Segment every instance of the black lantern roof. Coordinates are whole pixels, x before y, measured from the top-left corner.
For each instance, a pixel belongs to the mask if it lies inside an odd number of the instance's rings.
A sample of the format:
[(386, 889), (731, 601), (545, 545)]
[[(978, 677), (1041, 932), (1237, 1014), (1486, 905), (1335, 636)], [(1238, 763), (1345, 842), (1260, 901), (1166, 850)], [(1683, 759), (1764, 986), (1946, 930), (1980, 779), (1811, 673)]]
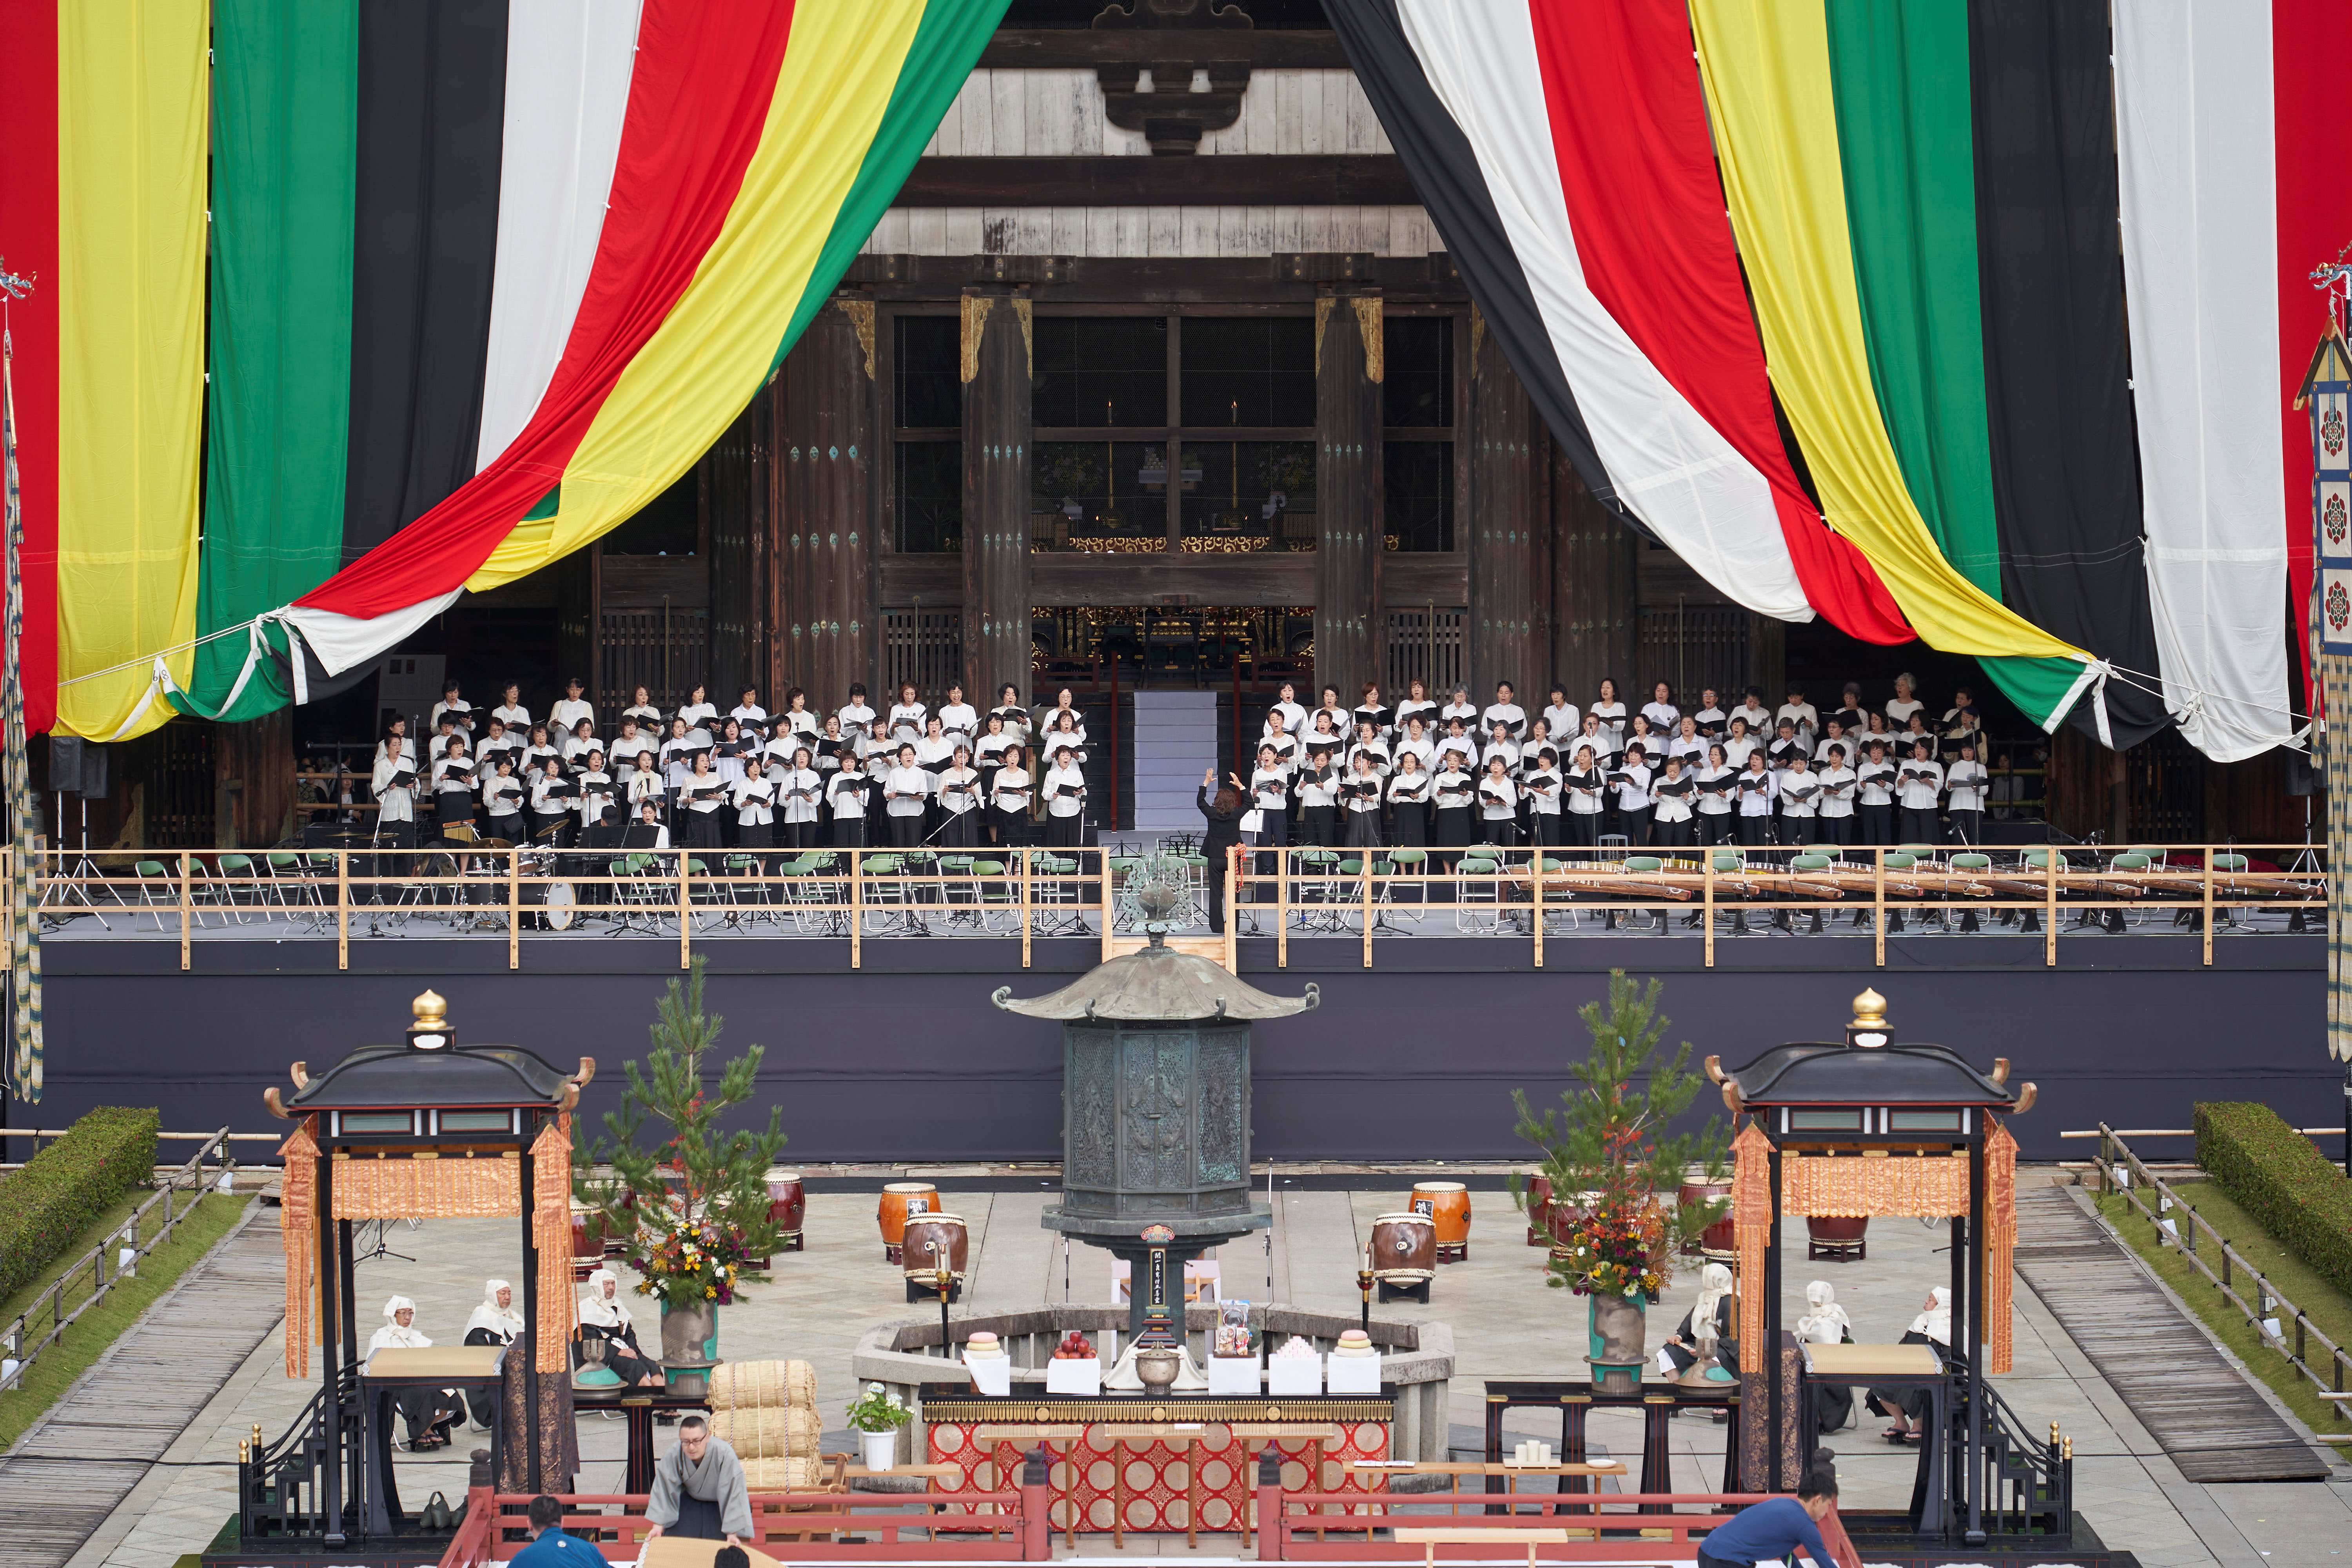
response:
[(1967, 1110), (1972, 1108), (2014, 1113), (2029, 1110), (2036, 1095), (2032, 1084), (2009, 1087), (2010, 1061), (1997, 1058), (1990, 1073), (1980, 1071), (1948, 1047), (1928, 1043), (1894, 1044), (1883, 996), (1868, 989), (1855, 998), (1853, 1017), (1842, 1042), (1795, 1042), (1772, 1047), (1738, 1069), (1726, 1073), (1717, 1057), (1706, 1058), (1707, 1075), (1722, 1087), (1727, 1105), (1735, 1112), (1766, 1108), (1842, 1107)]
[(1231, 1020), (1252, 1021), (1286, 1017), (1315, 1008), (1319, 1003), (1319, 988), (1309, 984), (1300, 998), (1283, 998), (1259, 991), (1213, 962), (1165, 946), (1156, 931), (1146, 947), (1102, 963), (1069, 985), (1043, 996), (1022, 1000), (1011, 999), (1009, 987), (1000, 987), (990, 998), (998, 1008), (1034, 1018), (1067, 1022), (1126, 1023)]
[(2000, 1082), (1977, 1070), (1946, 1046), (1928, 1044), (1901, 1044), (1872, 1048), (1832, 1043), (1795, 1043), (1776, 1047), (1728, 1075), (1749, 1107), (1790, 1105), (1836, 1105), (1979, 1106), (2007, 1110), (2017, 1096)]
[(583, 1058), (570, 1074), (549, 1064), (533, 1052), (513, 1045), (458, 1045), (447, 1022), (444, 999), (428, 990), (413, 1003), (415, 1019), (403, 1044), (361, 1047), (315, 1078), (300, 1061), (291, 1066), (296, 1091), (284, 1099), (274, 1086), (265, 1093), (266, 1100), (275, 1114), (294, 1119), (316, 1112), (425, 1109), (569, 1109), (594, 1071), (593, 1058)]

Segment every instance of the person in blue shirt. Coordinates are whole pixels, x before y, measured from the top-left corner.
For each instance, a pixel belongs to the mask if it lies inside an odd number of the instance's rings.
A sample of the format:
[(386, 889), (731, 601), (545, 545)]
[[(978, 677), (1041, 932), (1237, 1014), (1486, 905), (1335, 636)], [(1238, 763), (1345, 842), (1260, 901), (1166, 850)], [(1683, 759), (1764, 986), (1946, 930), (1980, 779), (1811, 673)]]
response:
[(1834, 1469), (1817, 1463), (1801, 1482), (1796, 1500), (1780, 1497), (1747, 1508), (1728, 1522), (1707, 1532), (1697, 1554), (1698, 1568), (1751, 1568), (1755, 1564), (1784, 1562), (1801, 1545), (1819, 1568), (1837, 1568), (1816, 1523), (1833, 1508), (1838, 1492)]
[(556, 1497), (543, 1494), (533, 1498), (527, 1510), (529, 1526), (536, 1532), (535, 1539), (510, 1560), (512, 1563), (527, 1564), (527, 1568), (603, 1568), (603, 1557), (596, 1547), (561, 1530), (562, 1506)]

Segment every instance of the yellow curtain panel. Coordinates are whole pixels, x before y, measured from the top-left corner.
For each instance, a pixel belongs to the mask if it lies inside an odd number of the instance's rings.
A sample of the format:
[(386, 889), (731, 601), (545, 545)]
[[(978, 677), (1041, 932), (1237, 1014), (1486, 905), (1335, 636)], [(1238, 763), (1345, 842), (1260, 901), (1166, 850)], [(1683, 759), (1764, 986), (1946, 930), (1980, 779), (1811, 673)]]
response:
[(1975, 656), (2087, 658), (2082, 651), (2031, 625), (1966, 580), (1944, 559), (1911, 499), (1877, 405), (1867, 358), (1842, 175), (1825, 17), (1821, 0), (1690, 0), (1706, 89), (1739, 247), (1748, 269), (1773, 383), (1798, 436), (1832, 527), (1864, 550), (1914, 626), (1934, 648)]
[[(203, 384), (209, 5), (203, 0), (58, 0), (59, 374), (58, 401), (58, 730), (101, 742), (158, 728), (174, 710), (148, 696), (153, 651), (185, 644), (195, 635), (198, 571), (198, 474)], [(167, 659), (176, 679), (186, 682), (194, 656), (184, 649)], [(133, 667), (75, 684), (78, 678), (129, 660)]]
[(723, 227), (677, 304), (622, 374), (562, 475), (557, 514), (520, 523), (467, 583), (477, 593), (519, 578), (610, 531), (672, 483), (756, 393), (774, 360), (779, 332), (746, 325), (784, 321), (809, 284), (834, 221), (867, 157), (924, 16), (924, 0), (877, 0), (872, 5), (799, 5), (762, 136)]

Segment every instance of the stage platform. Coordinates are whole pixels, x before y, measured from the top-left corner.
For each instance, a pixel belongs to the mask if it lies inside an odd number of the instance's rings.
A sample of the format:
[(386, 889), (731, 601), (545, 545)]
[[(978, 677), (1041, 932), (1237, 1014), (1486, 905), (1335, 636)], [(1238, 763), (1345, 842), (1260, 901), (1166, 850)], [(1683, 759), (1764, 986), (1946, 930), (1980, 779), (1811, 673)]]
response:
[[(2041, 1087), (2039, 1105), (2015, 1125), (2027, 1159), (2062, 1158), (2062, 1128), (2181, 1125), (2199, 1099), (2261, 1099), (2301, 1126), (2335, 1112), (2342, 1077), (2323, 1048), (2324, 938), (2280, 933), (2216, 939), (2210, 967), (2194, 933), (2067, 937), (2049, 967), (2038, 935), (1890, 935), (1880, 968), (1870, 935), (1842, 932), (1717, 941), (1711, 968), (1697, 934), (1586, 935), (1547, 942), (1540, 970), (1524, 937), (1374, 938), (1368, 969), (1360, 937), (1291, 937), (1285, 969), (1273, 938), (1241, 938), (1238, 968), (1256, 986), (1283, 994), (1318, 985), (1322, 1006), (1257, 1034), (1253, 1117), (1260, 1160), (1496, 1160), (1523, 1155), (1511, 1135), (1510, 1089), (1547, 1101), (1585, 1042), (1575, 1009), (1602, 995), (1612, 966), (1664, 980), (1670, 1040), (1736, 1063), (1789, 1038), (1839, 1038), (1851, 996), (1869, 985), (1887, 995), (1897, 1038), (1944, 1042), (1983, 1065), (2008, 1055)], [(291, 1059), (332, 1060), (355, 1045), (394, 1038), (426, 984), (444, 994), (462, 1037), (521, 1043), (554, 1061), (592, 1055), (604, 1068), (585, 1098), (592, 1117), (616, 1101), (622, 1059), (642, 1056), (660, 989), (681, 971), (676, 938), (521, 937), (513, 971), (504, 941), (355, 936), (342, 971), (333, 940), (213, 940), (194, 945), (184, 972), (176, 942), (54, 940), (46, 944), (48, 1075), (43, 1124), (60, 1125), (97, 1103), (163, 1104), (168, 1125), (281, 1131), (260, 1100)], [(793, 1159), (948, 1163), (1058, 1159), (1059, 1033), (988, 1005), (1000, 984), (1024, 996), (1055, 989), (1100, 961), (1097, 938), (1037, 938), (1025, 971), (1018, 938), (865, 942), (855, 971), (845, 938), (698, 941), (709, 970), (708, 1005), (726, 1019), (726, 1047), (765, 1046), (759, 1098), (782, 1105)]]

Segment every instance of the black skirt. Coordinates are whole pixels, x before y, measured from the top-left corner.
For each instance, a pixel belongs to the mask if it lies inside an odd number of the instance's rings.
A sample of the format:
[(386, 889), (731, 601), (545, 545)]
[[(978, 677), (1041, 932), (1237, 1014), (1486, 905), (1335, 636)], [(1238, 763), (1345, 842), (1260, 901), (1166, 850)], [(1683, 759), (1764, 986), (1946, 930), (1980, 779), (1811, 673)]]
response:
[(1435, 840), (1439, 845), (1448, 847), (1467, 847), (1472, 841), (1472, 813), (1467, 805), (1456, 806), (1440, 806), (1435, 812)]
[(832, 843), (838, 847), (861, 847), (866, 843), (864, 816), (835, 816), (832, 827)]
[(1029, 819), (1024, 810), (992, 807), (989, 815), (997, 845), (1005, 847), (1018, 847), (1027, 844)]
[(1382, 842), (1379, 812), (1349, 810), (1346, 846), (1355, 847), (1379, 847)]
[(1418, 847), (1427, 842), (1427, 807), (1424, 802), (1398, 801), (1392, 803), (1393, 821), (1393, 842), (1399, 847)]
[(944, 846), (961, 848), (974, 847), (977, 844), (977, 811), (967, 811), (945, 813), (939, 841)]
[(774, 828), (772, 824), (739, 825), (737, 842), (740, 847), (746, 849), (765, 849), (772, 847)]
[(1564, 830), (1563, 843), (1570, 847), (1595, 847), (1597, 844), (1601, 814), (1597, 812), (1585, 813), (1563, 812)]
[(721, 833), (717, 811), (689, 811), (686, 813), (686, 843), (689, 847), (713, 849), (721, 848)]

